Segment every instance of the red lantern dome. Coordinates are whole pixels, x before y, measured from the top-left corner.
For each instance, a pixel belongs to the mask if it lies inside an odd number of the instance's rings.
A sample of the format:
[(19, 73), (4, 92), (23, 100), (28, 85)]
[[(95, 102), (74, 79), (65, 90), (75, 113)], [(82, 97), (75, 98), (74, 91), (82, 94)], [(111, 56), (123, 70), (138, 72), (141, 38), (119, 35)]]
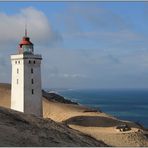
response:
[(19, 52), (18, 50), (19, 54), (33, 54), (33, 43), (31, 42), (29, 37), (27, 37), (27, 31), (25, 28), (25, 35), (22, 39), (19, 45)]
[(20, 49), (22, 46), (23, 45), (33, 45), (33, 43), (31, 42), (29, 37), (25, 36), (24, 36), (21, 41), (19, 45), (20, 45)]

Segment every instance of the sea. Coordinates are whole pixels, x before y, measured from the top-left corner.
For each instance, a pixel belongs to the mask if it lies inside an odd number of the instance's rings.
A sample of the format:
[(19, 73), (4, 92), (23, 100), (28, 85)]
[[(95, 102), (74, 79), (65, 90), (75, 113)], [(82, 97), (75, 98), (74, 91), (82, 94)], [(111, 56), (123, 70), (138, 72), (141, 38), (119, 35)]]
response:
[(58, 90), (58, 94), (62, 95), (63, 96), (67, 99), (77, 102), (80, 104), (85, 105), (92, 108), (100, 110), (116, 117), (123, 120), (127, 120), (140, 123), (141, 124), (145, 127), (148, 128), (148, 90), (113, 90), (101, 89), (85, 90), (81, 90), (67, 89), (65, 90)]

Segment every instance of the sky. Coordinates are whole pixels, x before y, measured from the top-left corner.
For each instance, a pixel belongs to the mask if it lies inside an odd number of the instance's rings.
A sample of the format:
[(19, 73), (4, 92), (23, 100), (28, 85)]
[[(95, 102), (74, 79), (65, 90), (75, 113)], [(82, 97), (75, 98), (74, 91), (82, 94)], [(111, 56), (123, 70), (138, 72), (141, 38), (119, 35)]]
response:
[(10, 54), (17, 54), (18, 45), (21, 39), (24, 35), (25, 22), (27, 21), (28, 36), (29, 36), (34, 44), (34, 49), (36, 54), (42, 54), (43, 59), (42, 62), (42, 88), (60, 88), (83, 89), (100, 89), (129, 88), (148, 89), (148, 2), (0, 2), (0, 82), (7, 83), (11, 83), (11, 67)]

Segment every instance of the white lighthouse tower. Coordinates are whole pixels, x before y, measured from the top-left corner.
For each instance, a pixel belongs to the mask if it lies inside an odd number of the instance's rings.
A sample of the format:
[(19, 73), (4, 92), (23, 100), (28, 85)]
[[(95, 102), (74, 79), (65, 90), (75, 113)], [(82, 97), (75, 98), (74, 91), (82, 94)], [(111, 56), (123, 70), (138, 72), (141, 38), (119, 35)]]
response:
[(42, 116), (42, 99), (41, 80), (41, 62), (42, 58), (41, 55), (35, 54), (34, 53), (33, 45), (30, 40), (30, 39), (27, 35), (27, 30), (25, 30), (25, 35), (22, 39), (19, 45), (18, 53), (14, 55), (11, 55), (12, 71), (12, 75), (11, 94), (11, 109), (12, 109), (23, 112), (29, 114), (34, 114), (38, 116)]

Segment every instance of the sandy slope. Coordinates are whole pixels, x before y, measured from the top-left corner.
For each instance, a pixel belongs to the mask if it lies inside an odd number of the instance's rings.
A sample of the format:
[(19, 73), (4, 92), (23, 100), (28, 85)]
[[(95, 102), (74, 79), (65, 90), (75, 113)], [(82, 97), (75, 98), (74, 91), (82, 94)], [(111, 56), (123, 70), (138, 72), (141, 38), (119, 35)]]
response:
[[(106, 144), (114, 146), (148, 146), (148, 138), (144, 135), (144, 131), (142, 130), (139, 131), (140, 127), (132, 122), (124, 121), (119, 120), (114, 117), (111, 116), (104, 113), (91, 111), (89, 108), (82, 106), (67, 104), (60, 103), (46, 100), (47, 99), (43, 98), (43, 109), (44, 117), (53, 119), (54, 121), (63, 122), (70, 126), (70, 127), (87, 134), (90, 135), (98, 140), (103, 140)], [(1, 105), (9, 108), (10, 106), (10, 88), (8, 87), (0, 86), (0, 103)], [(133, 129), (131, 131), (127, 132), (120, 132), (116, 131), (115, 126), (125, 122)]]
[(0, 107), (0, 146), (13, 146), (17, 147), (24, 146), (32, 146), (36, 147), (41, 146), (50, 146), (54, 147), (61, 146), (80, 146), (78, 147), (87, 146), (106, 146), (105, 144), (94, 139), (81, 133), (69, 128), (63, 124), (54, 122), (53, 120), (49, 119), (47, 119), (39, 118), (33, 115), (30, 115), (14, 111), (14, 110), (7, 109), (2, 107)]
[[(44, 117), (49, 117), (54, 120), (60, 122), (64, 122), (68, 124), (71, 128), (75, 129), (91, 136), (97, 139), (97, 140), (101, 140), (105, 142), (107, 144), (113, 146), (148, 146), (148, 139), (144, 134), (142, 130), (138, 131), (139, 130), (139, 126), (131, 122), (125, 121), (121, 121), (111, 116), (104, 113), (96, 112), (88, 112), (89, 109), (85, 107), (81, 106), (73, 105), (68, 105), (60, 103), (50, 102), (50, 103), (46, 100), (44, 100)], [(120, 132), (116, 131), (115, 127), (123, 122), (128, 124), (132, 129), (131, 131), (125, 132)]]
[(9, 89), (11, 89), (10, 85), (6, 84), (0, 83), (0, 104), (1, 106), (10, 108), (10, 102), (11, 90)]
[(136, 128), (132, 128), (132, 131), (128, 132), (121, 133), (117, 132), (116, 131), (114, 127), (109, 127), (105, 128), (99, 127), (87, 127), (75, 125), (68, 125), (72, 128), (87, 134), (90, 135), (95, 138), (103, 141), (107, 144), (113, 146), (128, 146), (126, 147), (133, 146), (148, 146), (148, 139), (142, 132), (138, 132)]

